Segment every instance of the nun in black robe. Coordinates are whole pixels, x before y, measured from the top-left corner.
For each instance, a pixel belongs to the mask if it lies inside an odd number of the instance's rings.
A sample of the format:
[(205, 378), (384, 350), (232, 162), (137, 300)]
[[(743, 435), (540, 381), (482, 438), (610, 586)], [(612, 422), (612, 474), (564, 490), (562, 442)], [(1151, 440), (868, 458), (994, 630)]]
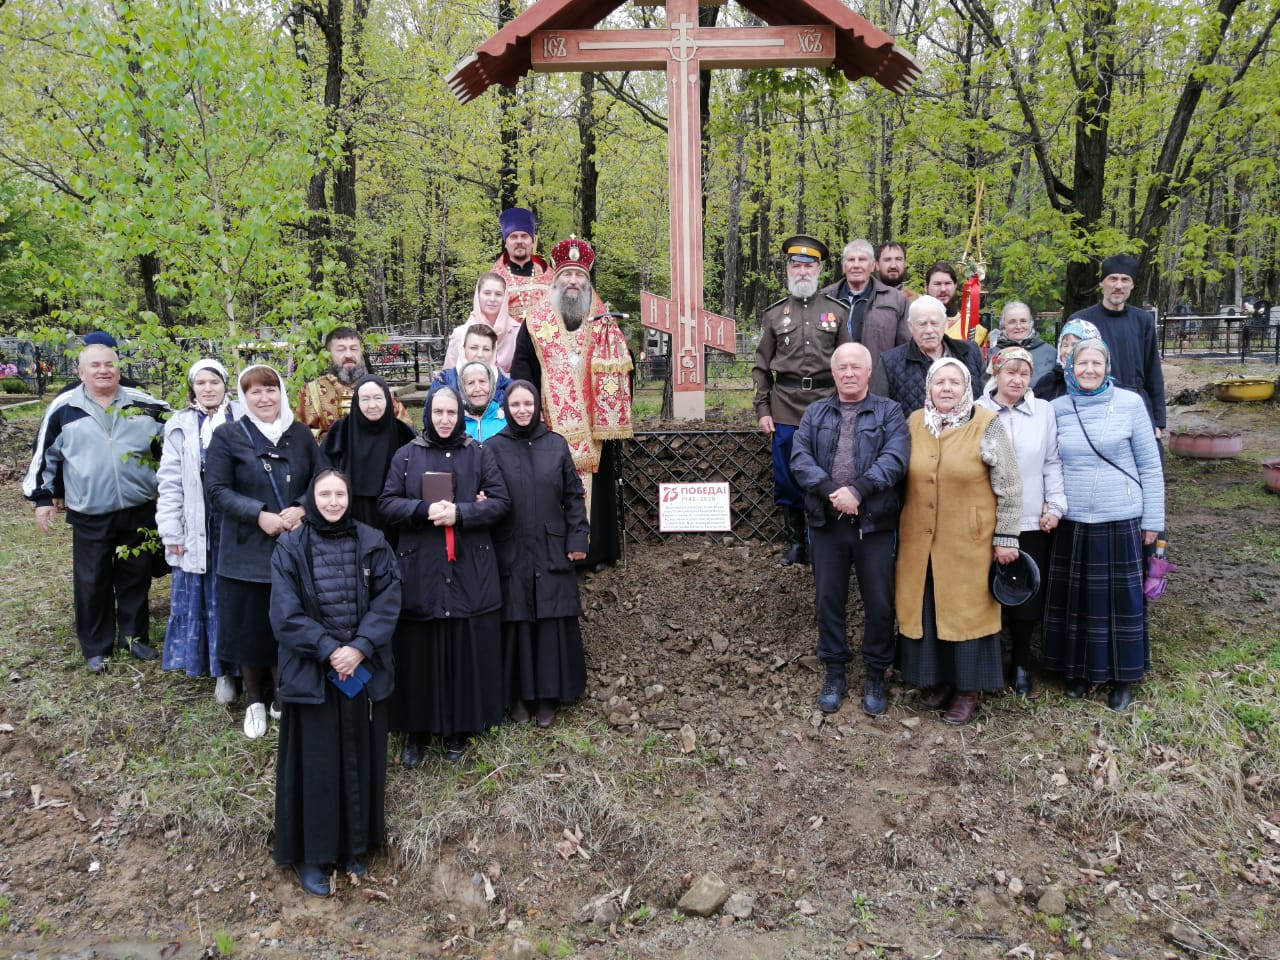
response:
[[(321, 449), (323, 463), (345, 474), (351, 482), (351, 512), (355, 520), (383, 530), (393, 547), (396, 543), (393, 531), (386, 530), (377, 515), (377, 501), (382, 491), (391, 461), (396, 450), (413, 440), (416, 435), (412, 427), (397, 418), (393, 408), (393, 398), (388, 384), (380, 376), (368, 375), (355, 382), (350, 413), (336, 422), (326, 434)], [(367, 384), (381, 392), (384, 402), (381, 415), (372, 420), (368, 414), (369, 404), (361, 402)]]
[(344, 475), (327, 469), (314, 480), (303, 526), (281, 537), (272, 556), (271, 623), (279, 644), (280, 695), (283, 705), (279, 739), (273, 854), (276, 864), (296, 866), (303, 888), (316, 896), (328, 895), (331, 864), (357, 875), (365, 873), (367, 853), (383, 844), (388, 700), (395, 684), (391, 642), (401, 605), (401, 582), (393, 551), (379, 531), (353, 519), (350, 509), (336, 513), (337, 490), (350, 488)]
[(574, 562), (586, 558), (589, 532), (584, 493), (567, 441), (547, 428), (541, 416), (540, 398), (532, 383), (518, 380), (509, 384), (504, 402), (506, 427), (488, 442), (504, 478), (513, 503), (510, 513), (495, 527), (493, 536), (503, 591), (503, 666), (510, 713), (515, 722), (526, 722), (534, 709), (539, 727), (552, 724), (557, 705), (578, 699), (586, 688), (586, 669), (579, 619), (582, 611)]
[(401, 761), (411, 768), (421, 763), (428, 736), (442, 738), (447, 761), (461, 761), (468, 737), (502, 723), (506, 710), (501, 670), (501, 591), (490, 529), (509, 511), (509, 493), (491, 452), (466, 434), (461, 396), (451, 387), (439, 385), (430, 392), (425, 406), (424, 434), (396, 452), (379, 503), (380, 516), (400, 534), (397, 555), (404, 583), (404, 605), (393, 640), (397, 669), (396, 693), (391, 705), (391, 729), (405, 734)]

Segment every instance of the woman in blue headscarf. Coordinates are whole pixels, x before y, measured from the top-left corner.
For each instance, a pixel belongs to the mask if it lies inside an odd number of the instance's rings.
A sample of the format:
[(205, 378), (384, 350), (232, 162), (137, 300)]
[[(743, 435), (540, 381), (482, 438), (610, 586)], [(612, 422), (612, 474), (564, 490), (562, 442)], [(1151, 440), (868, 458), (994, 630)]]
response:
[(1065, 674), (1068, 697), (1083, 697), (1090, 685), (1110, 684), (1108, 706), (1121, 712), (1131, 703), (1131, 684), (1141, 680), (1149, 666), (1149, 638), (1143, 586), (1143, 545), (1153, 543), (1164, 524), (1164, 487), (1160, 455), (1146, 408), (1138, 394), (1115, 386), (1110, 376), (1110, 355), (1105, 343), (1096, 338), (1082, 340), (1073, 347), (1063, 371), (1068, 394), (1053, 401), (1068, 506), (1053, 544), (1047, 586), (1042, 661), (1045, 669)]
[(1094, 324), (1084, 320), (1074, 319), (1067, 322), (1060, 332), (1057, 344), (1057, 360), (1052, 369), (1037, 378), (1032, 387), (1033, 396), (1042, 400), (1051, 401), (1067, 394), (1064, 368), (1071, 351), (1078, 342), (1085, 339), (1100, 339), (1100, 333)]

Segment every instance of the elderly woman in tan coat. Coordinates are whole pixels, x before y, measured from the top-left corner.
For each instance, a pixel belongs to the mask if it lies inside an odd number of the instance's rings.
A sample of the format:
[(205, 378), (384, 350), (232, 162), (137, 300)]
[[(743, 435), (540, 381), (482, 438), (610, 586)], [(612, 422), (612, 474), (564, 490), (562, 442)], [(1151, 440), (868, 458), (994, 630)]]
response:
[(895, 594), (900, 635), (898, 665), (905, 682), (927, 689), (921, 703), (928, 709), (947, 708), (943, 719), (950, 724), (967, 724), (977, 710), (980, 690), (1004, 688), (1000, 638), (1002, 609), (988, 588), (988, 572), (993, 559), (1003, 564), (1017, 559), (1022, 486), (1016, 456), (1006, 431), (992, 411), (974, 407), (969, 371), (961, 361), (947, 356), (932, 363), (925, 382), (925, 406), (908, 418), (911, 447), (903, 509), (900, 518)]

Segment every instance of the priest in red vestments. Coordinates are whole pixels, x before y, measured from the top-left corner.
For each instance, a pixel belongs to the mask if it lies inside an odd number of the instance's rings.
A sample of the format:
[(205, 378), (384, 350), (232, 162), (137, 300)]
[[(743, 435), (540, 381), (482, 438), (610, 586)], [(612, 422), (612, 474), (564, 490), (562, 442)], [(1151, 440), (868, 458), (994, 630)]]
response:
[(595, 315), (598, 302), (589, 276), (596, 254), (587, 241), (572, 237), (557, 244), (551, 251), (553, 277), (549, 296), (534, 306), (517, 337), (511, 371), (513, 379), (524, 379), (536, 384), (542, 397), (543, 415), (550, 429), (566, 438), (584, 487), (591, 524), (591, 542), (586, 564), (595, 567), (616, 561), (621, 555), (617, 516), (617, 443), (611, 442), (632, 436), (631, 377), (633, 363), (625, 337), (613, 317)]
[(534, 254), (537, 232), (536, 218), (530, 210), (514, 207), (503, 210), (499, 217), (503, 246), (503, 252), (490, 268), (506, 282), (510, 317), (518, 324), (524, 323), (534, 306), (548, 294), (552, 278), (552, 271), (544, 259)]

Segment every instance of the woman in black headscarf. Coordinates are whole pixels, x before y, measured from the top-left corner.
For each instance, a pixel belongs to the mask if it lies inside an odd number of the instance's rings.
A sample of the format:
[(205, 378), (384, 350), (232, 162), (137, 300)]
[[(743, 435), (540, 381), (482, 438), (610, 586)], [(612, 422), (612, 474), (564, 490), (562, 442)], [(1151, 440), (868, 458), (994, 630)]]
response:
[(466, 435), (460, 395), (453, 388), (438, 385), (427, 398), (424, 434), (396, 452), (378, 506), (383, 521), (399, 533), (398, 557), (404, 584), (404, 604), (393, 641), (397, 672), (390, 728), (405, 733), (402, 760), (409, 768), (419, 765), (427, 735), (443, 737), (447, 760), (461, 760), (467, 737), (502, 722), (506, 706), (501, 675), (501, 593), (490, 528), (505, 516), (510, 506), (507, 488), (491, 452)]
[(415, 438), (414, 428), (397, 419), (394, 413), (392, 395), (388, 384), (379, 376), (369, 375), (358, 380), (354, 387), (350, 414), (336, 422), (325, 436), (321, 449), (324, 462), (348, 476), (351, 484), (351, 513), (355, 519), (372, 526), (381, 527), (377, 512), (377, 502), (383, 488), (392, 457), (397, 450)]
[(528, 721), (533, 707), (539, 727), (550, 727), (558, 704), (577, 699), (585, 691), (586, 673), (579, 619), (581, 608), (574, 562), (586, 558), (589, 530), (582, 485), (565, 438), (548, 430), (540, 417), (540, 398), (531, 382), (517, 380), (508, 385), (505, 401), (506, 427), (488, 442), (512, 497), (512, 510), (493, 530), (502, 587), (503, 672), (511, 717), (517, 723)]
[(317, 475), (306, 503), (303, 526), (281, 537), (272, 556), (271, 622), (279, 645), (280, 698), (284, 702), (278, 749), (274, 857), (278, 864), (295, 866), (304, 889), (317, 896), (329, 895), (328, 866), (337, 863), (347, 874), (363, 875), (367, 853), (383, 843), (388, 699), (394, 683), (391, 642), (401, 605), (401, 582), (392, 550), (380, 532), (352, 518), (349, 481), (341, 473), (326, 469)]

